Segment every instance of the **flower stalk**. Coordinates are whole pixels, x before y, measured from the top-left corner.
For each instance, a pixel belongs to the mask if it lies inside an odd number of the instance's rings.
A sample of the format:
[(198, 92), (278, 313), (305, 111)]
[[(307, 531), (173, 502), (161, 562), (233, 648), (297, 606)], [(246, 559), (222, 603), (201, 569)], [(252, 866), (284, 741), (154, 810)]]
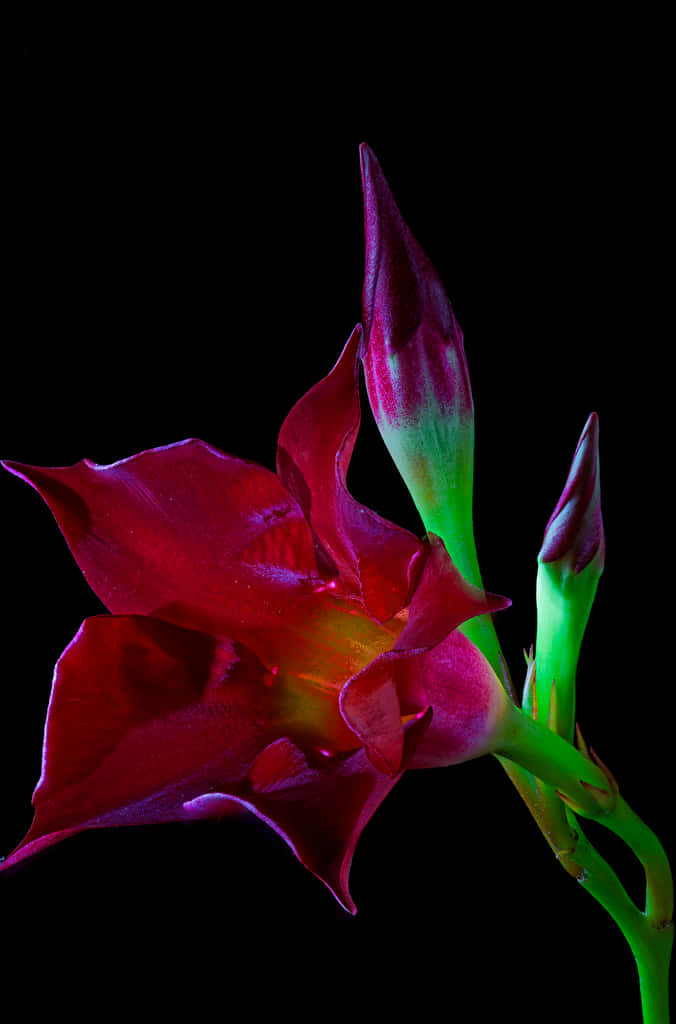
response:
[[(530, 805), (533, 815), (562, 865), (608, 912), (625, 936), (636, 962), (639, 980), (644, 1024), (669, 1024), (669, 967), (674, 938), (674, 890), (669, 861), (658, 838), (629, 806), (619, 793), (615, 782), (606, 769), (521, 710), (514, 708), (499, 753), (517, 763), (535, 777), (535, 798)], [(644, 911), (639, 910), (629, 897), (614, 871), (586, 838), (574, 815), (592, 818), (623, 839), (632, 850), (644, 868), (646, 891)]]
[[(626, 805), (611, 774), (583, 743), (578, 729), (576, 749), (576, 673), (581, 646), (604, 563), (605, 541), (601, 513), (598, 456), (598, 417), (592, 412), (579, 440), (564, 489), (547, 526), (539, 555), (536, 587), (537, 623), (535, 658), (530, 659), (522, 708), (518, 707), (507, 677), (504, 688), (512, 698), (499, 742), (493, 750), (564, 868), (606, 908), (626, 936), (637, 960), (646, 1021), (666, 1020), (666, 966), (673, 909), (673, 890), (668, 861), (658, 840)], [(366, 268), (363, 298), (365, 337), (362, 357), (369, 400), (384, 441), (408, 488), (427, 531), (441, 537), (456, 567), (473, 586), (483, 587), (473, 531), (474, 408), (462, 334), (438, 274), (402, 219), (378, 162), (367, 147), (361, 147), (365, 206)], [(641, 913), (630, 900), (615, 873), (584, 836), (576, 816), (592, 817), (625, 839), (643, 865), (646, 877), (646, 909)], [(482, 615), (466, 620), (459, 629), (480, 649), (500, 678), (507, 674), (491, 615)]]
[[(537, 613), (536, 651), (531, 712), (534, 718), (571, 743), (575, 734), (582, 755), (601, 768), (617, 800), (600, 821), (628, 844), (643, 866), (646, 884), (645, 910), (640, 911), (627, 895), (616, 875), (585, 837), (573, 814), (590, 816), (583, 807), (571, 802), (568, 795), (545, 781), (539, 789), (538, 812), (542, 826), (564, 867), (596, 898), (620, 927), (633, 953), (638, 969), (644, 1022), (668, 1022), (668, 968), (673, 942), (673, 883), (668, 860), (659, 840), (624, 801), (610, 772), (584, 742), (575, 721), (577, 667), (581, 645), (604, 565), (605, 543), (601, 512), (598, 447), (598, 417), (591, 413), (578, 443), (564, 490), (547, 525), (538, 563), (536, 591)], [(571, 848), (566, 847), (572, 831), (575, 838)]]
[[(591, 413), (576, 448), (564, 490), (547, 525), (538, 560), (536, 584), (537, 622), (536, 643), (536, 683), (539, 720), (548, 723), (560, 735), (573, 743), (575, 729), (576, 675), (581, 645), (604, 565), (605, 541), (601, 511), (598, 445), (599, 431), (598, 415)], [(553, 685), (556, 693), (556, 712), (550, 717), (550, 699)]]

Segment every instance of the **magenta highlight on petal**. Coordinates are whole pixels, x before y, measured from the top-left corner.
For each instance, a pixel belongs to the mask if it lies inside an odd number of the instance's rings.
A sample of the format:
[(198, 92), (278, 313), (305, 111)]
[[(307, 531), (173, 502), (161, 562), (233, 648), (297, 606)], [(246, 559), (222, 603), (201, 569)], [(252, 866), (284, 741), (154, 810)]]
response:
[(223, 817), (239, 813), (241, 808), (233, 799), (225, 794), (212, 792), (203, 794), (183, 803), (183, 811), (191, 818), (198, 819), (218, 817)]

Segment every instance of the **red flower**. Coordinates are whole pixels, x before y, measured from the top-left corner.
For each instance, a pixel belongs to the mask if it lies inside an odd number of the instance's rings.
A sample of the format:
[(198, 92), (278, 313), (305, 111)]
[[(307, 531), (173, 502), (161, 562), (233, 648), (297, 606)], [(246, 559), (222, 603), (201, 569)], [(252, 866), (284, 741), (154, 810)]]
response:
[(41, 777), (35, 792), (33, 826), (3, 868), (85, 828), (217, 817), (236, 802), (269, 823), (350, 912), (355, 910), (347, 884), (354, 847), (363, 827), (406, 768), (452, 764), (491, 750), (507, 698), (486, 659), (455, 627), (472, 616), (505, 607), (509, 602), (471, 587), (458, 575), (438, 537), (420, 540), (353, 500), (346, 487), (346, 474), (359, 427), (358, 354), (361, 332), (355, 329), (333, 371), (297, 403), (281, 428), (276, 473), (193, 440), (144, 452), (105, 467), (85, 460), (69, 468), (40, 468), (5, 462), (5, 467), (31, 484), (48, 503), (85, 577), (111, 613), (88, 618), (57, 663), (47, 720)]

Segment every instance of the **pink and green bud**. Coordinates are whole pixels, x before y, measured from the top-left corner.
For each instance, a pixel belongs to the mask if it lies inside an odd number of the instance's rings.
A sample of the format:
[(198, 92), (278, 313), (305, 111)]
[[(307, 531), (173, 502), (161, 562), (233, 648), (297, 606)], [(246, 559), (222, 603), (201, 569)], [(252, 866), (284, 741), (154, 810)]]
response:
[[(383, 439), (411, 495), (427, 531), (441, 537), (455, 565), (470, 583), (482, 587), (475, 546), (472, 517), (474, 441), (473, 402), (462, 334), (437, 271), (408, 228), (396, 204), (379, 163), (370, 148), (363, 143), (361, 153), (366, 249), (363, 307), (364, 337), (362, 358), (369, 401)], [(500, 673), (499, 648), (490, 617), (480, 616), (463, 628)]]
[(365, 209), (366, 258), (363, 297), (364, 344), (363, 361), (368, 397), (381, 435), (412, 496), (427, 529), (442, 536), (451, 556), (462, 569), (460, 552), (472, 539), (472, 494), (474, 434), (473, 403), (461, 332), (439, 276), (402, 218), (377, 159), (366, 145), (361, 146), (361, 159)]
[(564, 490), (547, 525), (538, 560), (542, 563), (555, 565), (561, 574), (579, 576), (588, 566), (592, 565), (599, 576), (603, 568), (605, 552), (605, 541), (601, 510), (598, 453), (599, 422), (596, 413), (592, 413), (587, 421), (577, 446)]
[[(575, 724), (575, 678), (580, 648), (605, 559), (605, 540), (601, 509), (598, 445), (599, 423), (596, 413), (591, 413), (577, 446), (565, 486), (546, 528), (538, 559), (537, 592), (536, 685), (539, 721), (555, 720), (551, 727), (572, 742)], [(552, 717), (549, 706), (553, 684), (557, 695), (556, 714)]]

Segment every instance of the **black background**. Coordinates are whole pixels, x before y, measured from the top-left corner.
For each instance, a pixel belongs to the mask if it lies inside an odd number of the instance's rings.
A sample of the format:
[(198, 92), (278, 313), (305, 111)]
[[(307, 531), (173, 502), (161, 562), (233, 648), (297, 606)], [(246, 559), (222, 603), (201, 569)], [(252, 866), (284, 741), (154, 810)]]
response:
[[(529, 42), (515, 23), (470, 38), (423, 18), (400, 26), (396, 38), (355, 25), (335, 49), (341, 23), (270, 22), (255, 26), (151, 26), (142, 33), (99, 26), (29, 32), (17, 52), (15, 87), (7, 129), (9, 252), (3, 367), (1, 457), (34, 464), (67, 465), (86, 457), (102, 463), (192, 436), (272, 467), (278, 428), (292, 403), (331, 368), (359, 315), (364, 245), (357, 145), (365, 139), (378, 155), (404, 216), (442, 275), (465, 335), (477, 415), (476, 528), (485, 585), (514, 600), (498, 621), (503, 646), (517, 679), (535, 631), (534, 578), (542, 530), (560, 493), (579, 434), (592, 408), (600, 415), (602, 485), (608, 556), (580, 665), (578, 712), (584, 734), (616, 774), (625, 797), (661, 837), (673, 857), (672, 612), (665, 576), (673, 562), (671, 309), (671, 218), (659, 25), (535, 26)], [(249, 818), (220, 825), (169, 826), (82, 835), (1, 878), (5, 965), (30, 964), (53, 1005), (133, 997), (150, 1011), (184, 997), (195, 1018), (213, 1010), (229, 1015), (242, 995), (256, 1014), (267, 998), (300, 1018), (345, 1007), (351, 1012), (443, 1013), (450, 1020), (488, 1020), (518, 1012), (520, 1020), (639, 1020), (633, 962), (619, 930), (556, 862), (496, 760), (488, 758), (443, 771), (408, 774), (381, 807), (358, 844), (351, 875), (359, 915), (350, 919), (273, 833)], [(86, 616), (101, 611), (37, 494), (3, 473), (5, 629), (1, 849), (8, 853), (28, 828), (53, 664)], [(419, 534), (421, 525), (366, 411), (349, 481), (355, 497)], [(638, 896), (641, 873), (620, 844), (588, 827)]]

